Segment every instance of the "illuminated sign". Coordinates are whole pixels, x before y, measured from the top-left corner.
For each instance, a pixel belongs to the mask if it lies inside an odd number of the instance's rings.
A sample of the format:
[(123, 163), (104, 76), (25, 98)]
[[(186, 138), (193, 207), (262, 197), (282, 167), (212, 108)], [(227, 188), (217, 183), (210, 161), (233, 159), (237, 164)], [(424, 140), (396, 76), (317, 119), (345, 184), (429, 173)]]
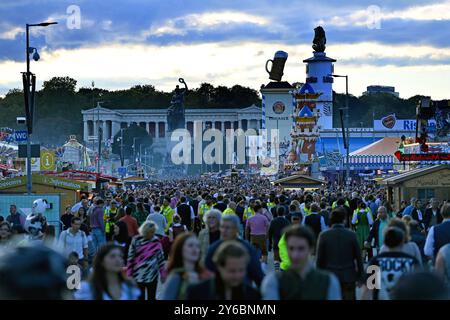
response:
[[(390, 115), (378, 120), (374, 120), (373, 126), (374, 130), (385, 131), (416, 131), (416, 119), (405, 119), (401, 120), (395, 118), (395, 115)], [(436, 123), (434, 119), (428, 120), (429, 126), (429, 132), (434, 132), (436, 128)]]
[(399, 161), (450, 161), (450, 153), (440, 153), (418, 154), (403, 154), (399, 151), (396, 151), (394, 154)]

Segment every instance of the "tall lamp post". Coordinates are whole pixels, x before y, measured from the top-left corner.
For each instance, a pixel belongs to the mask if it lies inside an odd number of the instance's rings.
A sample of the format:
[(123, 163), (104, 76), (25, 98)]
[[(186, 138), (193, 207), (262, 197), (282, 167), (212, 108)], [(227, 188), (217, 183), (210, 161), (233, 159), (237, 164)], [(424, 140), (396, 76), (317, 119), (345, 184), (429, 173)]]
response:
[(120, 153), (121, 167), (125, 166), (124, 165), (124, 161), (123, 146), (124, 148), (123, 139), (123, 134), (124, 128), (121, 128), (120, 130), (121, 136), (119, 137), (120, 141)]
[(34, 101), (35, 83), (36, 79), (35, 75), (30, 72), (30, 54), (33, 54), (33, 58), (36, 62), (40, 59), (37, 49), (29, 46), (29, 29), (32, 27), (46, 27), (52, 25), (57, 24), (57, 22), (42, 22), (44, 23), (32, 24), (26, 24), (26, 72), (23, 76), (25, 107), (27, 130), (28, 135), (27, 140), (27, 193), (30, 194), (32, 193), (32, 186), (31, 163), (31, 137), (33, 125), (34, 107)]
[(350, 175), (349, 158), (349, 111), (349, 104), (348, 83), (348, 75), (342, 75), (330, 74), (329, 76), (335, 77), (338, 78), (345, 78), (346, 84), (346, 97), (345, 102), (346, 106), (345, 108), (346, 114), (345, 112), (346, 124), (346, 174), (346, 179), (349, 179)]

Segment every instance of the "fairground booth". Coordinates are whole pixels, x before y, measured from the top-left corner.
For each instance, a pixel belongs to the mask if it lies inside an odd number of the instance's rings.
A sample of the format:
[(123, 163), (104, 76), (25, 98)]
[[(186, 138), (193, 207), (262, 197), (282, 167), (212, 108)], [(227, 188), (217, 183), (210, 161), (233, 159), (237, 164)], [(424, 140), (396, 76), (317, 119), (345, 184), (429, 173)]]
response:
[(326, 185), (326, 181), (321, 179), (311, 177), (311, 176), (300, 174), (295, 174), (288, 177), (283, 178), (273, 181), (272, 184), (281, 186), (284, 189), (292, 190), (293, 189), (298, 189), (311, 190), (318, 189)]
[(393, 204), (395, 209), (399, 211), (401, 203), (403, 200), (408, 202), (413, 197), (425, 202), (435, 197), (441, 201), (446, 200), (450, 200), (450, 165), (434, 165), (405, 172), (385, 179), (379, 182), (387, 187), (387, 192), (388, 200)]

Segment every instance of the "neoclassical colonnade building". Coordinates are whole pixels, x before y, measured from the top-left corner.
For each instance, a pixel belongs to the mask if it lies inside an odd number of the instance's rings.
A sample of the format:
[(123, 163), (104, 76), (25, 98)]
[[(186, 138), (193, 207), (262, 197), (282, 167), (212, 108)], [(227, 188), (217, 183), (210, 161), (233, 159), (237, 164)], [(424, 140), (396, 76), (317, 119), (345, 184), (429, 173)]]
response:
[[(97, 140), (98, 126), (101, 126), (103, 134), (102, 138), (103, 142), (112, 141), (113, 137), (123, 128), (129, 127), (133, 123), (145, 128), (150, 135), (154, 138), (154, 144), (162, 144), (168, 138), (167, 108), (141, 109), (109, 109), (98, 106), (94, 108), (82, 111), (84, 128), (83, 133), (83, 139), (85, 143), (91, 142)], [(204, 128), (215, 128), (220, 130), (233, 129), (241, 129), (245, 131), (249, 129), (254, 129), (258, 131), (261, 127), (262, 121), (262, 109), (253, 104), (252, 106), (243, 108), (186, 108), (185, 112), (186, 126), (193, 136), (194, 121), (202, 121)]]

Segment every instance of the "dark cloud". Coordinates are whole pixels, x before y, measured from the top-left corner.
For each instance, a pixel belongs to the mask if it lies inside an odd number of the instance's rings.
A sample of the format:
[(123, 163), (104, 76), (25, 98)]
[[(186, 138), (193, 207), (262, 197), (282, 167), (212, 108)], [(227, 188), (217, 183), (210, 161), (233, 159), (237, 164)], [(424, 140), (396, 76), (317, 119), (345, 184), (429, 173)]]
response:
[[(371, 0), (350, 1), (336, 0), (310, 1), (312, 2), (286, 0), (280, 1), (258, 0), (236, 1), (210, 0), (206, 1), (184, 0), (159, 1), (155, 0), (102, 1), (82, 0), (49, 0), (19, 1), (3, 0), (0, 4), (0, 15), (4, 21), (0, 25), (0, 34), (15, 27), (22, 27), (26, 22), (33, 23), (43, 21), (50, 17), (55, 17), (61, 24), (51, 27), (47, 34), (33, 34), (32, 45), (39, 48), (46, 47), (51, 49), (64, 48), (70, 49), (113, 42), (132, 43), (136, 42), (163, 45), (178, 43), (184, 44), (251, 40), (295, 44), (311, 43), (314, 23), (323, 18), (327, 34), (327, 45), (373, 41), (388, 45), (407, 44), (430, 45), (436, 47), (450, 47), (450, 20), (434, 21), (430, 20), (424, 21), (394, 19), (381, 22), (381, 29), (370, 29), (364, 26), (327, 26), (327, 20), (336, 15), (346, 16), (357, 10), (365, 9), (370, 5), (378, 5), (385, 10), (402, 10), (413, 6), (434, 3), (426, 0), (375, 1)], [(175, 20), (175, 28), (186, 29), (186, 22), (178, 18), (191, 14), (197, 14), (231, 10), (260, 16), (272, 20), (270, 25), (259, 25), (251, 23), (242, 23), (214, 26), (204, 30), (187, 27), (186, 34), (180, 35), (166, 33), (159, 36), (140, 37), (143, 33), (153, 27), (164, 25), (170, 20)], [(0, 61), (10, 59), (18, 61), (24, 59), (24, 33), (17, 33), (15, 40), (0, 39)], [(66, 10), (69, 5), (77, 5), (81, 8), (82, 28), (69, 30), (66, 25)]]

